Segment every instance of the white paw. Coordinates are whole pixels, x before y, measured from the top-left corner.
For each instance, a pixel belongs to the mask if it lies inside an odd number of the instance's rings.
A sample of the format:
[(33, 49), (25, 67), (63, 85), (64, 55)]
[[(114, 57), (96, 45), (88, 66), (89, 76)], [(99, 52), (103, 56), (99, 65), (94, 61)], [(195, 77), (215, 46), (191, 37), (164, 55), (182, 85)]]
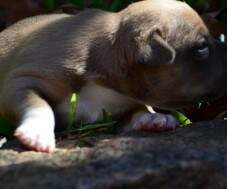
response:
[(51, 112), (46, 109), (38, 109), (30, 111), (25, 115), (21, 125), (17, 128), (14, 134), (17, 139), (29, 149), (41, 152), (51, 152), (55, 149), (55, 145), (54, 124), (54, 118)]
[(15, 135), (17, 139), (29, 149), (41, 152), (52, 152), (55, 148), (55, 139), (54, 132), (52, 131), (45, 131), (44, 128), (39, 128), (33, 125), (21, 125), (15, 132), (14, 136)]
[(179, 125), (179, 123), (176, 118), (171, 115), (169, 115), (158, 113), (141, 113), (135, 117), (132, 121), (132, 128), (135, 130), (142, 130), (154, 132), (158, 132), (172, 130), (176, 129)]

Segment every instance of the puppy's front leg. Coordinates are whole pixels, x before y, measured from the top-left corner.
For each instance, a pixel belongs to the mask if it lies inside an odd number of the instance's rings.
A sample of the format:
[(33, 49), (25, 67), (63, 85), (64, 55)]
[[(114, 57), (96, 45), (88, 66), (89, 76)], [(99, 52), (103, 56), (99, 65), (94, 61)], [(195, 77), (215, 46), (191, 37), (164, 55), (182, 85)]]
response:
[(50, 152), (54, 150), (55, 146), (54, 126), (55, 124), (54, 114), (53, 111), (47, 102), (42, 98), (34, 91), (23, 87), (21, 87), (20, 83), (16, 82), (4, 89), (1, 99), (3, 106), (3, 112), (10, 120), (15, 119), (19, 124), (15, 132), (16, 138), (28, 148), (32, 150), (43, 152)]
[(148, 107), (149, 111), (148, 110), (144, 108), (145, 109), (141, 110), (133, 115), (131, 122), (132, 128), (135, 130), (141, 130), (154, 132), (158, 132), (172, 130), (176, 129), (179, 125), (179, 123), (175, 117), (169, 114), (156, 113), (153, 109), (149, 108)]
[(24, 109), (24, 114), (22, 117), (21, 122), (17, 129), (16, 130), (14, 135), (18, 138), (18, 140), (22, 143), (28, 148), (32, 150), (43, 152), (52, 152), (55, 148), (54, 124), (54, 114), (52, 110), (47, 103), (45, 106), (43, 102), (43, 104), (41, 107), (33, 106), (34, 105), (29, 106)]

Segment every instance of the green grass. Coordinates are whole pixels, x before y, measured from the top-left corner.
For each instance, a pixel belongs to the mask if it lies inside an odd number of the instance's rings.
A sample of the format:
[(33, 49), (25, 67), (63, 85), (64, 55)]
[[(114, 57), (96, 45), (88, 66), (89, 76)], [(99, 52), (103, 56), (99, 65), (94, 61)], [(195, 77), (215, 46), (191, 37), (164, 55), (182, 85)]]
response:
[(71, 102), (69, 113), (69, 124), (66, 130), (59, 133), (57, 134), (64, 135), (74, 134), (85, 135), (94, 135), (96, 134), (106, 132), (104, 133), (115, 132), (116, 130), (117, 121), (113, 120), (111, 113), (107, 112), (104, 109), (103, 112), (102, 119), (92, 124), (85, 124), (81, 122), (80, 124), (76, 123), (75, 121), (76, 116), (77, 100), (77, 95), (74, 93), (71, 98), (70, 102)]
[(58, 134), (63, 135), (79, 134), (80, 135), (96, 135), (102, 133), (112, 133), (116, 131), (116, 129), (114, 128), (117, 123), (117, 121), (112, 121), (110, 122), (99, 122), (91, 124), (86, 124), (76, 125), (72, 127), (71, 128), (64, 131), (58, 133)]
[(85, 124), (81, 122), (80, 124), (79, 124), (75, 122), (77, 105), (77, 96), (74, 92), (71, 97), (70, 103), (69, 118), (69, 124), (66, 130), (59, 133), (62, 135), (73, 134), (94, 134), (101, 131), (102, 132), (107, 132), (112, 131), (115, 129), (113, 128), (117, 123), (117, 121), (113, 120), (111, 113), (107, 112), (104, 109), (103, 112), (102, 119), (92, 124)]
[(70, 105), (68, 119), (68, 123), (67, 130), (71, 130), (70, 129), (73, 125), (75, 121), (77, 104), (77, 97), (76, 93), (73, 93), (70, 100)]

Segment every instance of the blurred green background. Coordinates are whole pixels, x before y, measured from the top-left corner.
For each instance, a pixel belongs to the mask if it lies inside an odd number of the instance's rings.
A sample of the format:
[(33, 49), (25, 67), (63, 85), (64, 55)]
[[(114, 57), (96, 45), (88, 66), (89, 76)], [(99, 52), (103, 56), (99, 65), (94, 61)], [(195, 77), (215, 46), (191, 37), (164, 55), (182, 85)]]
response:
[[(89, 3), (89, 7), (98, 8), (110, 11), (117, 11), (123, 8), (128, 4), (133, 2), (136, 0), (64, 0), (64, 3), (70, 3), (76, 5), (80, 8), (85, 8)], [(223, 8), (227, 6), (227, 0), (186, 0), (184, 1), (194, 7), (206, 6), (207, 8), (209, 5), (213, 5), (215, 4)], [(48, 8), (49, 11), (54, 10), (59, 2), (58, 0), (46, 0), (46, 4)]]

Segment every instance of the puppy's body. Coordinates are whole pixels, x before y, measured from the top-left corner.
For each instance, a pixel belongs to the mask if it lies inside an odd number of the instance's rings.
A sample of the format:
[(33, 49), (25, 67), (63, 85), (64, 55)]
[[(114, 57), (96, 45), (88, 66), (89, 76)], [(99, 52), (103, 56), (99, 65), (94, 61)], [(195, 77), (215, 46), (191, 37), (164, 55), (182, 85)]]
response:
[[(132, 5), (118, 13), (111, 13), (95, 10), (86, 11), (76, 16), (70, 16), (64, 14), (34, 17), (20, 22), (0, 33), (0, 85), (1, 89), (0, 96), (0, 102), (1, 114), (19, 125), (15, 133), (18, 139), (30, 148), (40, 151), (50, 151), (54, 149), (54, 135), (53, 131), (55, 123), (54, 114), (61, 115), (62, 120), (67, 119), (67, 97), (74, 92), (79, 93), (77, 119), (81, 119), (87, 122), (93, 122), (100, 118), (103, 108), (115, 115), (120, 114), (140, 104), (144, 104), (167, 109), (179, 108), (189, 104), (206, 95), (214, 93), (219, 93), (226, 83), (224, 79), (225, 57), (221, 59), (216, 49), (226, 50), (223, 44), (217, 44), (210, 38), (209, 33), (198, 15), (184, 3), (171, 0), (147, 0)], [(159, 114), (146, 113), (137, 114), (133, 124), (136, 129), (155, 130), (163, 130), (176, 127), (177, 122), (172, 117)]]

